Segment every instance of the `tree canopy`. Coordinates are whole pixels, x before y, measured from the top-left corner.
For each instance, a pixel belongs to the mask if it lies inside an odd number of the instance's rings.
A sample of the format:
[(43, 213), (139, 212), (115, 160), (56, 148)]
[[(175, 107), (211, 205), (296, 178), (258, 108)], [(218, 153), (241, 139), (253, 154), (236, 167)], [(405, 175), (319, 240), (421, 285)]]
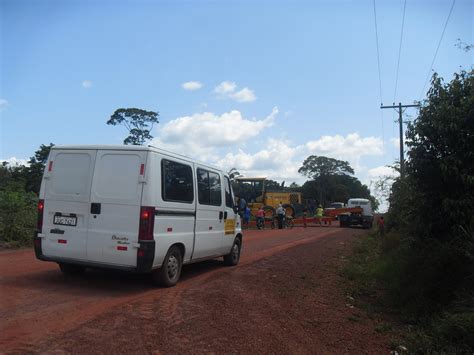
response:
[[(446, 83), (435, 74), (432, 79), (431, 88), (416, 120), (408, 126), (407, 133), (408, 158), (406, 165), (406, 177), (397, 179), (393, 185), (387, 222), (387, 226), (401, 235), (400, 247), (392, 252), (398, 272), (386, 283), (397, 285), (397, 300), (403, 305), (409, 305), (420, 314), (441, 310), (452, 302), (460, 303), (469, 299), (474, 293), (474, 177), (474, 72), (462, 71), (454, 75), (452, 82)], [(474, 329), (474, 322), (470, 322), (470, 329)], [(415, 299), (420, 302), (410, 304)]]
[(158, 112), (148, 111), (136, 108), (121, 108), (116, 110), (107, 122), (108, 125), (121, 125), (128, 129), (129, 135), (124, 139), (123, 143), (126, 145), (142, 145), (147, 141), (153, 139), (153, 137), (150, 133), (155, 123), (159, 122), (158, 118), (159, 114)]
[(354, 171), (347, 161), (343, 161), (323, 156), (318, 156), (312, 155), (304, 160), (303, 165), (299, 168), (298, 172), (312, 179), (323, 176), (337, 175), (341, 175), (354, 174)]
[(312, 155), (305, 159), (298, 172), (311, 179), (306, 181), (302, 187), (302, 192), (306, 199), (316, 199), (320, 205), (326, 206), (333, 202), (347, 202), (348, 199), (357, 197), (370, 199), (374, 209), (377, 209), (378, 203), (375, 198), (371, 196), (369, 188), (361, 183), (357, 178), (349, 176), (355, 172), (348, 162), (322, 156)]

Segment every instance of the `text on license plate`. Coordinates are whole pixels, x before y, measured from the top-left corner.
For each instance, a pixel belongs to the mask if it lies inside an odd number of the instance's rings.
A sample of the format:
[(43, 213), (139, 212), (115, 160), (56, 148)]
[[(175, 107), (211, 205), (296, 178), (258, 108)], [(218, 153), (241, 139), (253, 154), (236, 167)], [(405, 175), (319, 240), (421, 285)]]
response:
[(77, 224), (77, 217), (75, 216), (63, 216), (55, 215), (54, 218), (53, 222), (54, 224), (72, 226), (76, 226)]

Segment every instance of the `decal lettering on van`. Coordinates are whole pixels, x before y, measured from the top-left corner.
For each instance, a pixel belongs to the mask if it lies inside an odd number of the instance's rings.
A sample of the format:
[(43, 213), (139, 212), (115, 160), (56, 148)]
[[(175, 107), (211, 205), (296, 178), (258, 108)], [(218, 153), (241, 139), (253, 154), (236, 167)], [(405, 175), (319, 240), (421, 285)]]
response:
[(112, 240), (123, 241), (128, 241), (128, 238), (126, 237), (117, 237), (116, 235), (112, 235)]
[(232, 235), (235, 234), (235, 219), (226, 219), (225, 222), (225, 235), (232, 234)]

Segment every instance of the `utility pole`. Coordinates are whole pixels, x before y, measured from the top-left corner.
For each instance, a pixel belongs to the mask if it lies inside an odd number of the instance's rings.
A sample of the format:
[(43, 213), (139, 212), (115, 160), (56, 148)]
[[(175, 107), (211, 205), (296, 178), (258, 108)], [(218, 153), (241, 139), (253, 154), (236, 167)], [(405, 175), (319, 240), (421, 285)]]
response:
[(402, 116), (405, 108), (414, 107), (420, 108), (420, 104), (404, 105), (403, 105), (399, 102), (400, 103), (396, 106), (394, 102), (392, 106), (383, 106), (383, 103), (380, 107), (381, 109), (385, 109), (390, 108), (395, 109), (399, 114), (399, 124), (400, 144), (400, 174), (403, 179), (404, 175), (404, 153), (403, 132), (403, 125)]

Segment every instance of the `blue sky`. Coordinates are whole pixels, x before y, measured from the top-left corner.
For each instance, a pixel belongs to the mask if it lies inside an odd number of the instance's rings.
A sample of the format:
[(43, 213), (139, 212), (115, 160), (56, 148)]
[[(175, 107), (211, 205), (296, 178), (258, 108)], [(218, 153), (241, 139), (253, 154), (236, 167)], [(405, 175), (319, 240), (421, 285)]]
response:
[[(1, 45), (0, 60), (1, 160), (28, 159), (41, 144), (120, 144), (126, 135), (125, 129), (106, 125), (106, 121), (117, 107), (136, 107), (160, 112), (160, 122), (153, 134), (156, 138), (153, 143), (197, 158), (225, 168), (236, 167), (247, 175), (268, 176), (276, 180), (304, 182), (297, 169), (309, 154), (324, 155), (349, 161), (362, 181), (368, 183), (397, 158), (398, 127), (393, 123), (394, 113), (388, 110), (381, 111), (375, 35), (373, 1), (94, 1), (0, 0)], [(419, 99), (452, 1), (407, 0), (396, 101), (411, 103)], [(393, 103), (404, 1), (376, 1), (381, 67), (383, 103)], [(467, 43), (473, 43), (473, 1), (457, 0), (433, 68), (447, 80), (461, 67), (469, 70), (473, 62), (473, 51), (467, 53), (455, 47), (458, 38)], [(201, 84), (188, 84), (193, 90), (185, 90), (182, 84), (195, 81)], [(406, 111), (415, 118), (416, 110)]]

